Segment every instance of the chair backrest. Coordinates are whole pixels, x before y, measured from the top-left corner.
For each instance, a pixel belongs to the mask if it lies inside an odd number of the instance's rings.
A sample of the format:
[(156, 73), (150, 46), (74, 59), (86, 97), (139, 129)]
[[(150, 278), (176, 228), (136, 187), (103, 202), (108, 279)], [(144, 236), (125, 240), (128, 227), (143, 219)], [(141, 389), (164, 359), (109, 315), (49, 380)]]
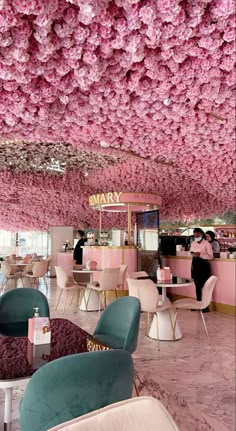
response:
[(47, 317), (50, 315), (48, 302), (46, 297), (39, 291), (34, 289), (24, 288), (19, 288), (7, 292), (3, 294), (0, 298), (0, 324), (27, 323), (29, 318), (33, 317), (35, 312), (33, 308), (38, 307), (39, 309), (39, 313), (41, 317)]
[(159, 293), (157, 288), (153, 281), (148, 279), (147, 280), (127, 279), (129, 291), (129, 296), (132, 296), (136, 297), (140, 300), (141, 306), (141, 310), (145, 312), (149, 312), (152, 313), (156, 312), (156, 310), (158, 303), (159, 297)]
[(6, 261), (3, 261), (1, 264), (1, 271), (5, 278), (6, 276), (6, 278), (10, 277), (11, 273), (11, 268), (10, 264)]
[(118, 284), (119, 286), (123, 286), (125, 281), (125, 277), (127, 272), (128, 266), (124, 264), (123, 264), (121, 265), (120, 266), (119, 279)]
[(119, 278), (120, 268), (106, 268), (101, 272), (99, 284), (102, 290), (115, 290), (117, 287), (119, 282)]
[(83, 272), (75, 273), (74, 271), (73, 276), (73, 277), (76, 283), (81, 284), (87, 285), (90, 281), (90, 274), (86, 272), (82, 273)]
[(148, 277), (148, 276), (147, 272), (143, 271), (137, 271), (139, 272), (135, 272), (129, 273), (128, 278), (132, 279), (136, 279), (140, 277)]
[(103, 312), (98, 322), (95, 330), (93, 335), (99, 339), (99, 334), (105, 334), (109, 335), (112, 340), (112, 336), (113, 337), (123, 341), (123, 349), (128, 351), (132, 353), (136, 350), (138, 338), (140, 319), (140, 313), (141, 311), (140, 302), (137, 298), (125, 296), (118, 299), (112, 302)]
[(32, 272), (34, 277), (42, 277), (46, 274), (47, 270), (47, 262), (45, 261), (38, 261), (40, 262), (35, 262), (33, 266)]
[(68, 276), (64, 269), (63, 268), (59, 266), (55, 266), (55, 270), (57, 281), (57, 286), (60, 288), (64, 289), (66, 287), (68, 280)]
[(89, 413), (79, 418), (74, 419), (68, 422), (55, 427), (48, 431), (89, 431), (94, 430), (111, 431), (129, 431), (133, 430), (138, 431), (180, 431), (169, 413), (159, 400), (152, 397), (145, 396), (143, 397), (138, 397), (116, 403), (99, 410)]
[(208, 307), (211, 302), (212, 298), (213, 291), (217, 281), (217, 277), (215, 276), (210, 276), (204, 285), (202, 291), (202, 307), (204, 308)]
[(132, 394), (133, 379), (134, 375), (132, 358), (129, 353), (121, 350), (111, 351), (104, 351), (85, 353), (72, 355), (55, 360), (41, 367), (30, 379), (20, 406), (20, 425), (22, 431), (45, 431), (56, 425), (116, 402), (130, 398)]

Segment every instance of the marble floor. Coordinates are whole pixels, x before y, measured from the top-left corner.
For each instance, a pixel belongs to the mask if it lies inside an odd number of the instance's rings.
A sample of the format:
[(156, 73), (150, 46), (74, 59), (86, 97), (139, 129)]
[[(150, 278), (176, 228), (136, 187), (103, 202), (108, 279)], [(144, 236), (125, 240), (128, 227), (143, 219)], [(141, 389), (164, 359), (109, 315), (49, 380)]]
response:
[[(205, 317), (212, 345), (208, 344), (199, 314), (183, 311), (179, 315), (179, 322), (184, 338), (175, 342), (160, 342), (160, 351), (158, 351), (156, 341), (145, 337), (145, 329), (144, 316), (142, 316), (138, 347), (133, 357), (138, 376), (139, 387), (142, 395), (151, 395), (159, 399), (167, 408), (179, 426), (180, 431), (204, 431), (208, 430), (221, 431), (235, 431), (235, 317), (216, 313), (206, 313)], [(68, 306), (64, 314), (61, 310), (55, 312), (55, 305), (58, 292), (54, 279), (48, 295), (52, 317), (60, 317), (67, 318), (89, 332), (93, 331), (99, 316), (97, 312), (84, 312), (78, 311), (75, 304), (70, 307), (70, 302), (68, 298)], [(0, 389), (0, 431), (3, 431), (3, 406), (4, 394)], [(14, 405), (17, 406), (25, 388), (17, 388), (14, 393)], [(12, 431), (20, 431), (18, 421), (14, 421)], [(43, 285), (40, 290), (44, 291)]]

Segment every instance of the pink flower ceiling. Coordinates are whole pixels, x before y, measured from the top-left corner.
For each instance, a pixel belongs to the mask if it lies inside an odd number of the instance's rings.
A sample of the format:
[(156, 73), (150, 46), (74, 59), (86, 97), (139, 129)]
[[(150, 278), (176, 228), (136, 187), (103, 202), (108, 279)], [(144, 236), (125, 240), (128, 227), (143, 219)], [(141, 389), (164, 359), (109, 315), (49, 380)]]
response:
[[(51, 225), (64, 224), (98, 226), (98, 213), (88, 209), (88, 196), (96, 192), (113, 190), (126, 191), (157, 191), (163, 196), (162, 218), (182, 219), (208, 216), (234, 207), (234, 191), (233, 162), (235, 154), (235, 72), (234, 68), (235, 54), (234, 38), (235, 34), (234, 0), (65, 0), (0, 0), (0, 140), (6, 143), (15, 141), (15, 149), (9, 144), (14, 158), (20, 153), (19, 141), (29, 142), (32, 159), (41, 157), (42, 144), (66, 142), (73, 145), (78, 152), (89, 152), (89, 166), (93, 160), (92, 150), (101, 161), (106, 157), (106, 163), (94, 163), (94, 169), (86, 178), (81, 167), (69, 166), (64, 174), (50, 175), (47, 171), (37, 172), (33, 168), (11, 169), (7, 163), (0, 166), (0, 228), (45, 229)], [(105, 216), (104, 223), (106, 227), (123, 225), (124, 217), (120, 215)], [(101, 148), (100, 141), (108, 142), (110, 148)]]

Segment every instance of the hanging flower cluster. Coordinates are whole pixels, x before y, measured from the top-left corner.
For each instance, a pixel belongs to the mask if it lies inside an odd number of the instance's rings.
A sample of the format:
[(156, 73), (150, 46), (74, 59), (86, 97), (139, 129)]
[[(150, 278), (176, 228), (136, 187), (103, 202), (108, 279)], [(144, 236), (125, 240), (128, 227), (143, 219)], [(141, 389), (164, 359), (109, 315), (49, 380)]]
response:
[[(38, 143), (34, 152), (40, 155), (42, 142), (55, 144), (66, 142), (73, 145), (76, 151), (88, 151), (92, 160), (91, 151), (101, 154), (100, 141), (108, 143), (110, 148), (102, 150), (103, 155), (115, 158), (123, 152), (123, 161), (110, 159), (99, 172), (94, 170), (86, 179), (73, 167), (60, 178), (44, 174), (9, 172), (7, 164), (0, 174), (0, 187), (3, 192), (0, 209), (0, 227), (46, 228), (52, 224), (79, 224), (82, 220), (91, 225), (97, 224), (97, 214), (89, 210), (87, 204), (88, 195), (96, 191), (120, 190), (159, 191), (163, 197), (162, 215), (171, 218), (205, 216), (232, 208), (234, 199), (233, 162), (235, 154), (235, 68), (235, 4), (234, 0), (200, 0), (188, 2), (173, 0), (0, 0), (0, 137), (3, 142), (14, 140)], [(107, 226), (123, 223), (123, 216), (106, 216)], [(20, 203), (7, 203), (9, 193), (19, 195)], [(153, 160), (162, 157), (173, 163), (169, 165), (160, 165)], [(126, 157), (129, 150), (145, 159)]]

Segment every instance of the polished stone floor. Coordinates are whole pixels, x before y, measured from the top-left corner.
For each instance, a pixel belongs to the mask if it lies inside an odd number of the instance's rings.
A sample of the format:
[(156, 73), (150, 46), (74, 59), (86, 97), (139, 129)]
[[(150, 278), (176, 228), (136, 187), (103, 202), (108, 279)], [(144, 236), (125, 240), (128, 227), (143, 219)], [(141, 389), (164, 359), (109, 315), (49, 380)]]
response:
[[(160, 351), (158, 351), (156, 341), (145, 337), (145, 326), (144, 319), (142, 315), (138, 347), (133, 357), (138, 376), (139, 387), (142, 395), (152, 395), (162, 401), (174, 418), (179, 427), (180, 431), (204, 431), (208, 430), (221, 431), (235, 431), (235, 317), (216, 313), (206, 313), (205, 317), (211, 341), (210, 347), (207, 341), (199, 314), (183, 311), (179, 314), (179, 322), (184, 338), (175, 342), (161, 342)], [(55, 305), (58, 292), (54, 279), (48, 296), (51, 310), (51, 316), (67, 318), (89, 332), (93, 331), (99, 316), (97, 312), (80, 312), (74, 303), (70, 308), (70, 298), (64, 315), (61, 309), (55, 313)], [(3, 431), (3, 405), (4, 395), (0, 389), (0, 431)], [(23, 393), (23, 388), (17, 388), (14, 393), (14, 405), (17, 405)], [(12, 431), (20, 431), (18, 421), (14, 421)], [(43, 285), (40, 290), (44, 291)]]

